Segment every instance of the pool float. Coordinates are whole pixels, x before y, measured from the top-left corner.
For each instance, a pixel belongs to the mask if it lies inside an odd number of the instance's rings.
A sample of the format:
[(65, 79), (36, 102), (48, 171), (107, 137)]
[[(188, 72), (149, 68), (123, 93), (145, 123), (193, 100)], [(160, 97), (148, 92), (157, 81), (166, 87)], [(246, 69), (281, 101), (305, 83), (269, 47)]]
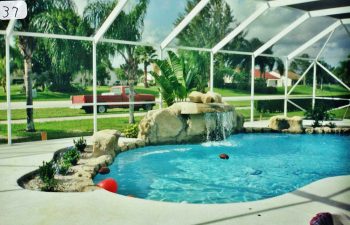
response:
[(110, 192), (116, 193), (118, 188), (118, 184), (117, 183), (114, 179), (111, 178), (107, 178), (109, 179), (106, 179), (98, 183), (97, 186), (98, 186)]
[(223, 153), (218, 156), (222, 159), (226, 159), (225, 160), (229, 159), (229, 156), (227, 154)]
[(332, 215), (330, 213), (326, 212), (322, 213), (315, 214), (317, 215), (315, 216), (311, 219), (311, 220), (309, 224), (312, 225), (331, 225), (335, 224), (333, 222)]

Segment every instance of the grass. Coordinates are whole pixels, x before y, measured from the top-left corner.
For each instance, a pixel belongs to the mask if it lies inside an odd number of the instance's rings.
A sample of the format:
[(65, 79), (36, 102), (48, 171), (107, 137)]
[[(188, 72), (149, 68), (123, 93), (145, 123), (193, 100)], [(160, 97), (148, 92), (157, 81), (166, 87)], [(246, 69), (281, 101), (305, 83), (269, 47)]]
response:
[[(55, 122), (35, 123), (37, 131), (32, 133), (25, 132), (25, 124), (13, 124), (12, 127), (13, 137), (13, 141), (17, 142), (36, 141), (41, 139), (41, 132), (43, 131), (47, 132), (48, 139), (54, 139), (72, 137), (84, 136), (88, 136), (92, 135), (93, 125), (93, 119), (89, 119), (85, 120), (65, 121)], [(128, 124), (128, 117), (123, 118), (104, 118), (98, 119), (98, 130), (107, 129), (116, 129), (122, 131)], [(264, 120), (268, 119), (272, 116), (276, 115), (280, 115), (283, 113), (265, 113), (261, 114), (255, 110), (254, 115), (254, 120)], [(345, 116), (346, 119), (350, 119), (350, 110), (340, 109), (333, 112), (336, 118), (341, 119)], [(0, 125), (0, 143), (7, 143), (6, 135), (7, 137), (7, 125)], [(250, 109), (245, 109), (243, 110), (236, 110), (244, 116), (246, 121), (248, 121), (250, 117)], [(305, 114), (301, 111), (297, 111), (295, 112), (288, 112), (288, 117), (295, 116), (302, 116)], [(141, 117), (135, 117), (137, 123), (141, 120)]]
[[(37, 92), (37, 97), (33, 99), (35, 100), (33, 101), (54, 101), (65, 100), (69, 101), (71, 95), (77, 95), (92, 94), (92, 87), (90, 86), (91, 87), (87, 87), (85, 91), (81, 92), (65, 93), (48, 91), (42, 92)], [(22, 92), (22, 85), (12, 85), (11, 88), (11, 100), (15, 102), (21, 101), (25, 101), (26, 99), (25, 93)], [(147, 88), (136, 86), (138, 87), (135, 87), (136, 92), (142, 94), (152, 94), (156, 96), (158, 96), (158, 87), (154, 86)], [(107, 92), (109, 92), (110, 87), (108, 86), (101, 86), (97, 87), (97, 93), (99, 94)], [(5, 102), (6, 100), (6, 92), (5, 94), (2, 88), (0, 90), (0, 102)]]
[[(330, 85), (323, 85), (322, 90), (320, 88), (316, 89), (316, 96), (332, 96), (349, 95), (349, 92), (343, 87), (339, 85), (335, 85), (334, 84)], [(312, 86), (302, 85), (298, 85), (293, 91), (291, 94), (294, 95), (312, 95)], [(284, 87), (278, 87), (277, 89), (277, 93), (283, 95), (284, 93)], [(291, 88), (292, 87), (288, 87), (288, 92)]]
[[(84, 136), (88, 136), (92, 135), (93, 127), (93, 119), (89, 120), (85, 120), (65, 121), (55, 122), (35, 123), (37, 132), (26, 132), (25, 130), (26, 124), (13, 124), (12, 127), (13, 142), (19, 142), (34, 141), (41, 140), (41, 132), (46, 131), (48, 139), (54, 139), (72, 137)], [(128, 117), (124, 118), (110, 118), (98, 119), (98, 130), (109, 129), (114, 129), (122, 131), (128, 124)], [(6, 143), (7, 129), (6, 125), (0, 125), (0, 143)], [(140, 121), (141, 117), (135, 117), (136, 122)]]
[[(43, 92), (38, 92), (36, 98), (34, 98), (34, 101), (47, 101), (70, 100), (70, 95), (92, 94), (92, 87), (88, 86), (85, 91), (78, 93), (64, 93), (47, 91)], [(323, 89), (316, 89), (316, 96), (332, 96), (349, 95), (349, 93), (346, 89), (339, 85), (323, 85)], [(250, 96), (250, 91), (245, 91), (233, 89), (223, 88), (214, 88), (214, 91), (220, 94), (224, 97), (235, 96)], [(25, 101), (25, 94), (21, 92), (22, 85), (11, 85), (11, 98), (13, 102), (20, 101)], [(152, 94), (158, 97), (159, 95), (158, 86), (152, 86), (148, 88), (145, 88), (141, 86), (136, 86), (135, 89), (137, 93), (144, 94)], [(292, 95), (312, 95), (312, 86), (299, 85), (293, 90)], [(96, 88), (98, 94), (109, 92), (110, 86), (101, 86)], [(0, 102), (6, 101), (6, 93), (0, 88)], [(284, 87), (278, 87), (276, 94), (280, 95), (284, 94)], [(256, 95), (268, 95), (266, 94), (262, 94), (256, 93)], [(287, 89), (290, 90), (291, 86)]]
[[(84, 116), (90, 116), (93, 114), (86, 114), (84, 110), (79, 109), (63, 108), (40, 108), (38, 109), (34, 109), (34, 119), (43, 118), (54, 118), (65, 117)], [(15, 110), (11, 110), (11, 116), (12, 120), (26, 119), (26, 110), (24, 109), (17, 109)], [(107, 109), (109, 110), (105, 113), (99, 114), (97, 115), (103, 115), (118, 114), (127, 113), (130, 111), (126, 108), (124, 109), (122, 108), (118, 108), (114, 109)], [(0, 121), (3, 121), (7, 119), (7, 112), (4, 110), (0, 110)], [(144, 112), (143, 108), (142, 110), (141, 108), (140, 112)], [(139, 111), (134, 111), (137, 112)]]
[[(316, 96), (334, 96), (349, 95), (349, 93), (346, 89), (339, 85), (324, 85), (322, 90), (320, 89), (316, 89)], [(250, 91), (245, 91), (233, 89), (223, 88), (214, 88), (214, 92), (216, 92), (220, 94), (224, 97), (245, 96), (250, 96)], [(312, 95), (312, 86), (302, 85), (298, 85), (293, 91), (291, 94), (294, 95)], [(284, 87), (279, 87), (278, 86), (276, 95), (284, 95)], [(269, 94), (263, 94), (255, 93), (255, 95), (271, 95)], [(288, 87), (288, 92), (291, 88), (292, 87)]]

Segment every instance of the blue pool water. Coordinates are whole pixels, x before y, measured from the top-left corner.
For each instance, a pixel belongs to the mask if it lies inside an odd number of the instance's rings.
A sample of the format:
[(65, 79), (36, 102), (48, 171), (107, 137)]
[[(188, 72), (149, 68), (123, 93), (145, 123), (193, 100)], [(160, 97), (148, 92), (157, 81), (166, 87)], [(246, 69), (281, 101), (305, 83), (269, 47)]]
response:
[[(277, 134), (239, 134), (231, 136), (225, 141), (199, 144), (185, 145), (150, 146), (122, 153), (118, 155), (114, 162), (110, 167), (112, 173), (105, 175), (97, 175), (94, 179), (95, 183), (107, 178), (112, 177), (117, 180), (119, 187), (118, 193), (124, 195), (130, 195), (141, 198), (163, 201), (197, 203), (221, 203), (250, 201), (268, 198), (286, 193), (325, 177), (350, 174), (350, 136), (328, 135), (299, 135)], [(229, 155), (229, 160), (222, 160), (217, 156), (223, 152)]]

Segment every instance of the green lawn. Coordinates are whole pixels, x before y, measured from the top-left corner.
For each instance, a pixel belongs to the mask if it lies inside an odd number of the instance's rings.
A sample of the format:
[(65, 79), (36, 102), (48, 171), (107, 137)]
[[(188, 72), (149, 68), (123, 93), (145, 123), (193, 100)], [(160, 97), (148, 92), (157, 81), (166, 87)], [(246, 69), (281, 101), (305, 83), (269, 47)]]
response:
[[(346, 89), (339, 85), (324, 85), (322, 90), (320, 89), (316, 89), (316, 96), (332, 96), (349, 95), (350, 93)], [(232, 89), (218, 88), (214, 88), (214, 92), (216, 92), (220, 94), (224, 97), (235, 96), (250, 96), (250, 91), (245, 91)], [(294, 95), (312, 95), (312, 86), (308, 86), (300, 85), (295, 88), (291, 94)], [(276, 95), (284, 95), (284, 87), (279, 87), (278, 86)], [(255, 93), (255, 95), (270, 95), (268, 94), (263, 94)], [(290, 87), (289, 86), (288, 91), (292, 88)]]
[[(331, 96), (348, 95), (350, 94), (343, 86), (337, 85), (331, 84), (333, 85), (323, 85), (322, 90), (320, 88), (316, 89), (316, 96)], [(293, 91), (291, 94), (292, 95), (312, 95), (312, 86), (302, 85), (298, 85)], [(277, 89), (277, 93), (283, 95), (284, 93), (284, 87), (278, 87)], [(288, 92), (291, 88), (292, 87), (288, 87)]]
[[(36, 98), (33, 99), (36, 101), (46, 101), (65, 100), (69, 100), (71, 95), (92, 94), (92, 87), (87, 87), (87, 89), (80, 93), (64, 93), (47, 91), (45, 92), (38, 92)], [(324, 85), (322, 90), (317, 88), (316, 93), (317, 96), (331, 96), (348, 95), (349, 93), (346, 89), (339, 85)], [(245, 91), (233, 89), (221, 88), (214, 88), (214, 91), (220, 94), (224, 97), (235, 96), (250, 96), (250, 91)], [(22, 85), (11, 85), (11, 97), (12, 101), (25, 101), (25, 94), (21, 92)], [(294, 90), (291, 95), (312, 95), (312, 86), (307, 86), (299, 85)], [(159, 94), (157, 86), (146, 88), (140, 86), (136, 86), (135, 89), (137, 93), (152, 94), (158, 97)], [(101, 86), (97, 88), (98, 94), (109, 92), (110, 87), (106, 86)], [(6, 101), (6, 92), (5, 94), (1, 88), (0, 90), (0, 102)], [(284, 94), (284, 88), (280, 86), (277, 90), (277, 94), (282, 95)], [(268, 95), (266, 94), (255, 94), (258, 95)], [(289, 86), (288, 90), (291, 88)]]
[[(70, 100), (70, 95), (75, 95), (92, 94), (92, 87), (86, 87), (88, 88), (84, 91), (79, 93), (80, 92), (72, 93), (64, 93), (48, 91), (42, 92), (38, 92), (36, 98), (34, 98), (34, 101), (51, 101), (66, 100)], [(12, 85), (11, 88), (11, 100), (14, 101), (25, 101), (26, 98), (24, 93), (22, 91), (22, 85)], [(150, 94), (154, 94), (152, 95), (158, 96), (158, 90), (156, 86), (149, 87), (149, 88), (140, 87), (136, 86), (135, 89), (137, 93)], [(110, 87), (108, 86), (99, 86), (101, 87), (97, 87), (97, 93), (99, 94), (107, 92), (109, 92)], [(0, 90), (0, 102), (2, 102), (6, 101), (6, 92), (5, 94), (2, 88)]]
[[(86, 114), (84, 110), (79, 109), (63, 108), (41, 108), (39, 109), (34, 109), (34, 119), (43, 118), (50, 118), (63, 117), (84, 116), (93, 115), (91, 114)], [(25, 119), (26, 117), (26, 110), (24, 109), (17, 109), (11, 111), (12, 115), (11, 115), (12, 120)], [(119, 114), (124, 113), (128, 113), (128, 109), (116, 108), (118, 109), (107, 109), (109, 110), (105, 113), (99, 114), (97, 115)], [(4, 110), (0, 110), (0, 121), (3, 121), (7, 119), (7, 112)], [(138, 112), (144, 112), (143, 108)]]
[[(93, 127), (93, 119), (89, 120), (64, 121), (56, 122), (35, 123), (37, 132), (30, 133), (25, 131), (25, 124), (13, 124), (12, 128), (13, 142), (20, 142), (40, 140), (41, 138), (41, 132), (43, 131), (47, 132), (48, 139), (52, 139), (72, 137), (85, 136), (92, 135)], [(109, 129), (114, 129), (122, 131), (128, 124), (128, 117), (124, 118), (112, 118), (98, 119), (98, 130)], [(7, 125), (0, 125), (0, 143), (7, 143), (6, 137), (7, 137)], [(139, 122), (142, 117), (135, 117), (136, 121)]]

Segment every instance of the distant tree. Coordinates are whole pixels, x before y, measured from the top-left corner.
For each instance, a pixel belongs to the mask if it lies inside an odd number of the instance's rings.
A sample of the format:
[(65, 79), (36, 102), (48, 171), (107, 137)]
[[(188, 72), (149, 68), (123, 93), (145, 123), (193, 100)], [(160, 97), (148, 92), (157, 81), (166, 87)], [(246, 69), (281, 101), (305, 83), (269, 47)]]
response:
[(97, 81), (99, 85), (105, 85), (107, 80), (110, 80), (110, 71), (112, 67), (110, 60), (99, 60), (100, 62), (97, 66)]
[[(275, 59), (271, 57), (259, 56), (255, 58), (255, 64), (259, 66), (260, 72), (260, 78), (266, 78), (265, 75), (266, 69), (268, 69), (271, 71), (273, 68), (275, 63)], [(250, 40), (249, 49), (249, 51), (253, 52), (263, 45), (264, 43), (257, 38), (254, 38)], [(269, 49), (265, 50), (265, 52), (263, 53), (269, 54), (273, 54), (272, 48), (270, 47)]]
[[(5, 55), (5, 39), (3, 35), (0, 35), (0, 58), (3, 58)], [(6, 30), (8, 23), (8, 21), (4, 20), (0, 20), (0, 30)]]
[[(16, 27), (18, 30), (22, 30), (30, 32), (37, 32), (37, 26), (33, 26), (41, 20), (47, 20), (42, 14), (46, 13), (46, 15), (53, 10), (63, 10), (67, 9), (74, 8), (73, 2), (69, 0), (63, 1), (64, 0), (57, 1), (35, 0), (28, 0), (27, 3), (28, 16), (24, 19), (18, 20), (16, 22)], [(26, 93), (26, 105), (29, 106), (33, 105), (32, 88), (32, 61), (33, 53), (35, 49), (37, 43), (35, 38), (23, 36), (19, 36), (18, 39), (17, 44), (19, 48), (24, 59), (24, 77)], [(27, 123), (26, 130), (29, 132), (34, 132), (35, 128), (33, 120), (33, 108), (26, 108), (27, 116)]]
[(127, 79), (124, 69), (120, 68), (115, 68), (114, 71), (115, 72), (118, 79), (121, 80), (125, 80)]
[[(298, 59), (294, 59), (291, 63), (289, 69), (290, 67), (290, 70), (298, 74), (302, 75), (310, 65), (310, 63), (308, 60)], [(304, 78), (303, 81), (303, 85), (306, 85), (307, 78), (312, 80), (312, 70), (310, 70)], [(308, 54), (302, 54), (301, 57), (304, 58), (310, 58)]]
[(275, 65), (278, 72), (282, 75), (285, 73), (285, 66), (283, 62), (280, 58), (276, 58), (275, 61)]
[[(58, 39), (44, 39), (38, 43), (42, 44), (45, 52), (50, 60), (50, 68), (48, 68), (50, 72), (52, 81), (51, 90), (65, 92), (69, 92), (73, 89), (71, 85), (73, 74), (81, 70), (83, 65), (91, 61), (91, 55), (83, 44), (83, 42)], [(64, 10), (53, 10), (49, 12), (45, 12), (38, 16), (38, 20), (34, 24), (37, 30), (42, 32), (60, 34), (84, 35), (87, 30), (86, 25), (77, 14), (75, 8), (69, 8)]]
[(0, 85), (3, 89), (6, 94), (6, 75), (5, 64), (5, 60), (4, 58), (0, 58)]
[[(131, 9), (126, 12), (122, 11), (117, 18), (112, 24), (106, 33), (105, 36), (110, 38), (133, 41), (141, 40), (144, 23), (144, 18), (146, 14), (147, 6), (150, 0), (139, 0), (137, 4)], [(110, 55), (114, 56), (116, 52), (122, 56), (125, 62), (125, 72), (129, 81), (130, 91), (129, 102), (134, 102), (134, 83), (136, 79), (138, 67), (138, 60), (135, 51), (136, 46), (130, 45), (115, 45), (110, 48)], [(86, 7), (84, 13), (84, 19), (95, 29), (99, 27), (113, 9), (117, 2), (99, 0), (92, 2)], [(135, 123), (134, 114), (134, 104), (129, 104), (129, 123)]]
[[(225, 1), (217, 0), (211, 0), (207, 6), (202, 9), (201, 13), (196, 16), (191, 22), (178, 36), (178, 44), (184, 46), (211, 48), (226, 36), (236, 25), (236, 20), (232, 15), (232, 11), (229, 5)], [(194, 74), (193, 86), (199, 91), (205, 91), (210, 74), (210, 54), (206, 52), (180, 51), (180, 56), (185, 58)], [(235, 58), (227, 54), (222, 57), (215, 57), (215, 65), (217, 65), (221, 65), (220, 72), (225, 67), (232, 66), (235, 62), (236, 66), (243, 59), (239, 57)], [(195, 6), (200, 0), (191, 0), (187, 2), (184, 14), (179, 16), (176, 21), (175, 25), (179, 24), (183, 19)], [(243, 39), (244, 41), (245, 32), (243, 32), (227, 45), (228, 48), (233, 49), (240, 49)], [(215, 75), (218, 71), (216, 66), (215, 66)], [(219, 62), (218, 60), (223, 60), (223, 62)]]
[[(319, 84), (321, 89), (323, 88), (323, 84), (327, 84), (336, 83), (336, 80), (328, 74), (325, 70), (318, 66), (317, 67), (317, 74), (316, 72), (317, 80), (317, 84)], [(319, 63), (323, 65), (326, 68), (331, 71), (335, 70), (334, 69), (331, 65), (322, 60), (319, 60)], [(308, 81), (311, 83), (312, 79)]]
[(350, 59), (350, 53), (348, 56), (348, 59), (340, 62), (338, 66), (336, 67), (334, 71), (335, 75), (337, 75), (342, 81), (348, 85), (350, 85), (350, 62), (349, 57)]
[(147, 68), (150, 64), (156, 57), (157, 56), (156, 52), (154, 48), (149, 46), (139, 46), (138, 48), (137, 46), (135, 53), (140, 63), (143, 63), (143, 67), (144, 83), (144, 87), (147, 88), (148, 88), (147, 75), (148, 73)]

